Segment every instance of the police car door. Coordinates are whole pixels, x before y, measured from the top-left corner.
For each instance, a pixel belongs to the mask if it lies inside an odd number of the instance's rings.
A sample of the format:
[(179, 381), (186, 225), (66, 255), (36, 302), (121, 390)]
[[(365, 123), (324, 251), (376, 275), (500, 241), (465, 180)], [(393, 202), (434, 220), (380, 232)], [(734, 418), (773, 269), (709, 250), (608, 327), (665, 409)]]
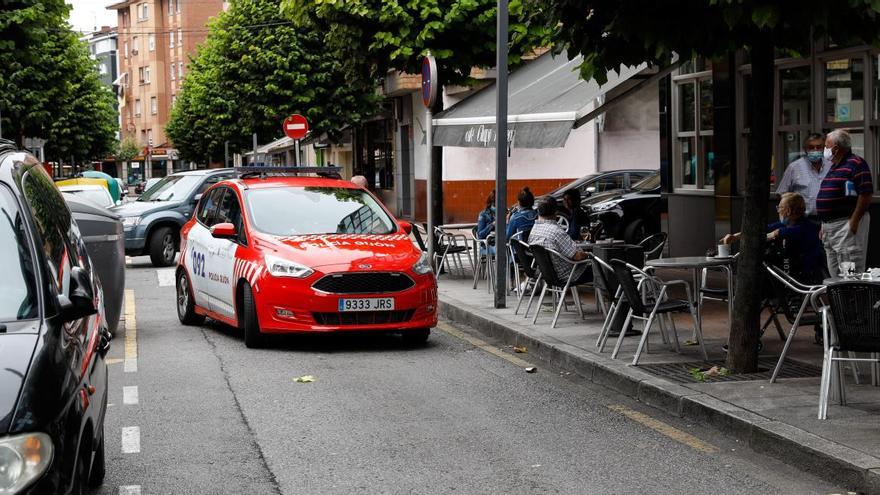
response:
[(190, 230), (187, 239), (186, 252), (182, 253), (184, 264), (188, 272), (196, 304), (204, 309), (215, 310), (210, 303), (208, 293), (207, 262), (208, 264), (210, 242), (212, 238), (209, 229), (216, 221), (217, 208), (224, 192), (224, 188), (216, 188), (207, 193), (206, 197), (200, 202), (196, 217), (197, 221)]
[(209, 235), (208, 246), (208, 255), (206, 267), (207, 274), (206, 289), (213, 311), (230, 318), (234, 318), (234, 283), (232, 275), (238, 248), (244, 240), (240, 218), (240, 205), (235, 191), (227, 187), (220, 187), (224, 192), (218, 204), (217, 211), (213, 225), (224, 223), (232, 223), (240, 234), (237, 239), (216, 238)]

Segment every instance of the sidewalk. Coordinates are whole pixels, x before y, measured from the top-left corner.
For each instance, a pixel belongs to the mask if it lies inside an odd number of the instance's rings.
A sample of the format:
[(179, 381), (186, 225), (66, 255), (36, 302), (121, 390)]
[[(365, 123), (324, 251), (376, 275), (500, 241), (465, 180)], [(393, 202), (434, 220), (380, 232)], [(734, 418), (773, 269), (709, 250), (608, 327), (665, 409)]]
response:
[[(699, 382), (688, 371), (697, 365), (707, 369), (697, 346), (686, 346), (679, 355), (661, 342), (658, 324), (651, 332), (649, 353), (643, 353), (638, 367), (630, 366), (639, 337), (626, 337), (617, 360), (609, 358), (617, 337), (611, 339), (601, 355), (595, 345), (604, 318), (597, 311), (591, 290), (581, 290), (586, 318), (580, 319), (573, 309), (560, 315), (557, 329), (550, 328), (553, 312), (546, 304), (535, 325), (528, 319), (512, 314), (517, 302), (516, 294), (508, 295), (508, 309), (494, 309), (494, 295), (487, 291), (485, 280), (474, 291), (471, 279), (452, 278), (444, 274), (439, 281), (440, 317), (465, 324), (506, 344), (526, 346), (530, 355), (672, 414), (709, 424), (747, 444), (753, 450), (775, 456), (789, 464), (863, 493), (880, 493), (880, 387), (871, 387), (867, 367), (862, 365), (860, 386), (847, 372), (846, 406), (831, 402), (827, 421), (817, 420), (819, 381), (821, 370), (821, 346), (813, 343), (813, 328), (800, 327), (777, 384), (769, 384), (769, 378), (783, 344), (772, 324), (763, 337), (764, 349), (761, 354), (761, 374), (731, 376)], [(721, 348), (728, 334), (726, 304), (707, 301), (703, 311), (703, 330), (710, 361), (722, 364), (725, 356)], [(692, 324), (688, 314), (675, 318), (681, 343), (691, 338)], [(670, 270), (656, 273), (663, 278), (689, 279), (687, 273)], [(780, 323), (787, 335), (790, 325), (780, 317)]]

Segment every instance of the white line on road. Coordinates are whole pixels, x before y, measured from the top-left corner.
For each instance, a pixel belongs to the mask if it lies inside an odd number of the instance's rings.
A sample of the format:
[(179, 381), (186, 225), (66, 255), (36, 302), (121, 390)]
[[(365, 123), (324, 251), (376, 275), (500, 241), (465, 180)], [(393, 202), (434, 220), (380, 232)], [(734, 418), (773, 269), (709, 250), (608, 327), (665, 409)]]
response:
[(119, 486), (119, 495), (141, 495), (141, 485), (127, 485), (125, 486)]
[(122, 453), (126, 454), (135, 453), (140, 453), (140, 428), (136, 426), (131, 427), (122, 427)]
[(137, 405), (139, 402), (139, 392), (137, 386), (123, 386), (123, 404), (128, 405)]
[(156, 271), (158, 282), (159, 287), (167, 287), (175, 285), (175, 268), (168, 268)]
[(135, 294), (133, 289), (125, 289), (125, 340), (124, 345), (125, 351), (124, 372), (128, 373), (133, 372), (137, 372), (137, 338), (136, 317)]

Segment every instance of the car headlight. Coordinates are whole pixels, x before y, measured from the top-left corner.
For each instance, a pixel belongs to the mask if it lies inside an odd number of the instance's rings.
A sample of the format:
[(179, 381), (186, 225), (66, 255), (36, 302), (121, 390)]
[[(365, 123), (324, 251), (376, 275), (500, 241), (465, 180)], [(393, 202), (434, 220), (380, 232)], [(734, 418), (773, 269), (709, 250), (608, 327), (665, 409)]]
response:
[(598, 212), (610, 210), (615, 208), (618, 206), (618, 202), (612, 202), (608, 201), (610, 202), (605, 202), (596, 204), (592, 206), (592, 211)]
[(314, 273), (314, 270), (304, 265), (278, 257), (267, 254), (264, 256), (267, 269), (272, 276), (281, 277), (305, 278)]
[(433, 271), (428, 254), (427, 252), (423, 252), (420, 257), (418, 261), (414, 264), (412, 268), (415, 273), (421, 275), (427, 274)]
[(133, 216), (129, 217), (122, 217), (122, 224), (124, 228), (131, 228), (137, 226), (141, 221), (141, 216)]
[(6, 437), (0, 437), (0, 494), (7, 494), (18, 493), (42, 475), (51, 463), (53, 452), (53, 445), (50, 437), (43, 433), (31, 433)]

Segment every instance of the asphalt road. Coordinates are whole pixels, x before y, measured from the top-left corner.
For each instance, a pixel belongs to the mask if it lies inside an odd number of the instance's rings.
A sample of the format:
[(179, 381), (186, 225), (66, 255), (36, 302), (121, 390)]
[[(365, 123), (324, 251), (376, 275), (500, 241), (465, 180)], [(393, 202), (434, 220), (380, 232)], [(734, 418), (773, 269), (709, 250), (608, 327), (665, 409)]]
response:
[[(173, 278), (151, 267), (147, 258), (136, 258), (127, 272), (127, 287), (133, 291), (135, 316), (114, 340), (110, 355), (110, 404), (105, 428), (108, 464), (107, 481), (95, 494), (296, 494), (351, 493), (486, 494), (596, 494), (633, 493), (660, 494), (755, 493), (825, 494), (845, 492), (809, 475), (745, 449), (731, 439), (699, 425), (688, 424), (595, 385), (582, 383), (560, 370), (541, 368), (532, 375), (523, 371), (529, 354), (497, 353), (498, 347), (473, 344), (480, 335), (466, 329), (434, 330), (427, 346), (411, 350), (393, 336), (363, 335), (281, 338), (269, 349), (247, 350), (237, 330), (210, 323), (201, 328), (180, 326), (175, 313)], [(293, 379), (312, 374), (314, 383), (298, 383)]]

